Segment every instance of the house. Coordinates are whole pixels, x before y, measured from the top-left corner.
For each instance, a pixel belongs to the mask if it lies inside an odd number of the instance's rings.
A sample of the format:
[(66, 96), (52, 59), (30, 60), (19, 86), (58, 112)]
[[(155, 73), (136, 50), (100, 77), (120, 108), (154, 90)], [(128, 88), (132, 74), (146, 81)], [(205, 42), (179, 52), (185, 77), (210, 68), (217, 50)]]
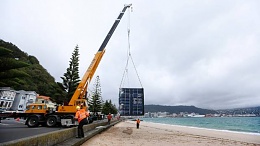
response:
[(28, 105), (35, 102), (36, 100), (37, 93), (34, 91), (30, 91), (18, 90), (20, 91), (16, 91), (16, 95), (12, 106), (11, 109), (11, 110), (16, 111), (25, 111), (27, 106)]
[(12, 89), (9, 87), (0, 87), (0, 108), (3, 110), (10, 110), (10, 109), (12, 106), (16, 95), (16, 91)]
[(38, 95), (37, 96), (35, 103), (37, 103), (42, 104), (40, 103), (46, 104), (48, 108), (53, 109), (55, 110), (56, 108), (56, 103), (52, 101), (50, 97), (46, 96)]

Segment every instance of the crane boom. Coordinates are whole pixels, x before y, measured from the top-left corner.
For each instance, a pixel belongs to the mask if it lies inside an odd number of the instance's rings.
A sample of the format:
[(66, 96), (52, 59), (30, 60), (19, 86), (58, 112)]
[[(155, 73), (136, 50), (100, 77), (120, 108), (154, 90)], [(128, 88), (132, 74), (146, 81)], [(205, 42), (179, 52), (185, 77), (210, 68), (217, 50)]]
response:
[[(87, 101), (85, 97), (88, 86), (105, 52), (105, 48), (112, 35), (124, 14), (127, 8), (131, 7), (131, 4), (127, 5), (125, 5), (122, 11), (117, 18), (114, 23), (112, 27), (108, 33), (105, 39), (98, 50), (83, 77), (73, 95), (68, 105), (61, 105), (57, 106), (57, 109), (52, 108), (47, 106), (46, 103), (33, 103), (28, 105), (26, 111), (23, 113), (18, 113), (14, 112), (10, 113), (1, 113), (0, 116), (0, 122), (2, 118), (13, 117), (17, 118), (18, 117), (22, 117), (26, 119), (25, 125), (29, 127), (37, 127), (40, 125), (45, 125), (49, 127), (53, 127), (58, 125), (67, 126), (77, 125), (77, 121), (76, 123), (74, 119), (74, 115), (76, 112), (76, 107), (77, 105), (81, 105), (86, 109), (88, 108)], [(90, 124), (94, 120), (89, 120)]]
[(129, 5), (125, 5), (123, 9), (120, 13), (118, 17), (115, 21), (113, 25), (107, 35), (105, 39), (100, 47), (98, 51), (103, 51), (105, 48), (112, 35), (120, 21), (124, 14), (127, 8), (131, 7), (132, 4), (127, 4)]
[(130, 8), (132, 4), (127, 4), (129, 5), (124, 5), (124, 7), (115, 21), (110, 30), (106, 36), (103, 42), (95, 55), (91, 63), (88, 68), (79, 84), (72, 97), (70, 101), (67, 106), (58, 107), (58, 112), (68, 112), (75, 111), (75, 106), (77, 106), (79, 104), (85, 103), (85, 104), (82, 105), (88, 106), (86, 105), (86, 100), (84, 98), (89, 84), (105, 52), (105, 48), (110, 39), (119, 23), (125, 12), (127, 8)]

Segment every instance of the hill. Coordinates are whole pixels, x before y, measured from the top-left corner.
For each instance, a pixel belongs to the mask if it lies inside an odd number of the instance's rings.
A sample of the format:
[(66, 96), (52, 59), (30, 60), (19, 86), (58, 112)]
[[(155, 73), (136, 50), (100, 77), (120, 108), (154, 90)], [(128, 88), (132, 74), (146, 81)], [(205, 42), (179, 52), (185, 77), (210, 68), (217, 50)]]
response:
[(204, 115), (207, 114), (213, 114), (217, 113), (217, 111), (205, 109), (194, 107), (196, 106), (181, 106), (183, 105), (177, 106), (171, 106), (155, 105), (145, 105), (144, 108), (145, 113), (150, 112), (169, 112), (170, 114), (175, 113), (180, 114), (178, 113), (183, 112), (192, 113), (192, 112)]
[[(29, 55), (21, 50), (16, 46), (13, 44), (9, 42), (5, 42), (5, 41), (0, 39), (0, 47), (2, 47), (12, 51), (11, 55), (7, 57), (14, 58), (22, 62), (23, 62), (30, 65), (29, 66), (17, 69), (18, 70), (27, 74), (27, 76), (22, 77), (12, 78), (2, 82), (1, 86), (10, 87), (16, 90), (37, 91), (35, 92), (41, 95), (49, 96), (57, 102), (59, 103), (63, 100), (62, 97), (64, 97), (64, 94), (58, 83), (55, 82), (55, 80), (40, 63), (36, 57)], [(10, 82), (8, 81), (13, 80), (14, 82)], [(0, 59), (4, 59), (5, 58), (0, 58)], [(12, 84), (15, 82), (16, 84)]]
[(251, 114), (255, 114), (256, 116), (260, 116), (260, 106), (256, 107), (240, 108), (230, 109), (222, 110), (218, 110), (216, 111), (222, 114), (235, 115), (242, 115)]

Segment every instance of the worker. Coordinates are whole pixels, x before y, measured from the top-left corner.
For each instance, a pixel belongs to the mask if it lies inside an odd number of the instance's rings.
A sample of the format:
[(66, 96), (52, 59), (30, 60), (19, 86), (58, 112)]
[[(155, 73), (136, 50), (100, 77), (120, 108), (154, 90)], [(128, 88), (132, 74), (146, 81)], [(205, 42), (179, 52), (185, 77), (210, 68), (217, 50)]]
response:
[(140, 121), (139, 117), (136, 121), (137, 130), (138, 128), (139, 130)]
[(111, 122), (112, 116), (110, 112), (107, 117), (108, 121), (108, 125), (110, 125), (110, 120)]
[(75, 138), (83, 138), (84, 136), (83, 125), (88, 124), (87, 116), (88, 118), (89, 116), (89, 112), (86, 111), (82, 105), (80, 106), (78, 106), (76, 107), (77, 111), (75, 115), (75, 119), (77, 119), (79, 124), (78, 127), (78, 136)]

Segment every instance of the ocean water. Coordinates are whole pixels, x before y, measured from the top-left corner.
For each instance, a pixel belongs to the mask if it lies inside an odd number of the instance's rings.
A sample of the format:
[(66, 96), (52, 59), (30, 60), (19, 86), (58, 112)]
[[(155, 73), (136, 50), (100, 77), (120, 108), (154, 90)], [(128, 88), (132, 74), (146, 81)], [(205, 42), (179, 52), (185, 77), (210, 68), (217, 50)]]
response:
[(173, 125), (177, 125), (193, 127), (205, 128), (209, 129), (224, 130), (236, 132), (240, 132), (254, 134), (260, 135), (260, 117), (207, 117), (209, 118), (201, 117), (202, 118), (197, 117), (195, 118), (143, 118), (142, 120), (147, 122), (160, 123)]

